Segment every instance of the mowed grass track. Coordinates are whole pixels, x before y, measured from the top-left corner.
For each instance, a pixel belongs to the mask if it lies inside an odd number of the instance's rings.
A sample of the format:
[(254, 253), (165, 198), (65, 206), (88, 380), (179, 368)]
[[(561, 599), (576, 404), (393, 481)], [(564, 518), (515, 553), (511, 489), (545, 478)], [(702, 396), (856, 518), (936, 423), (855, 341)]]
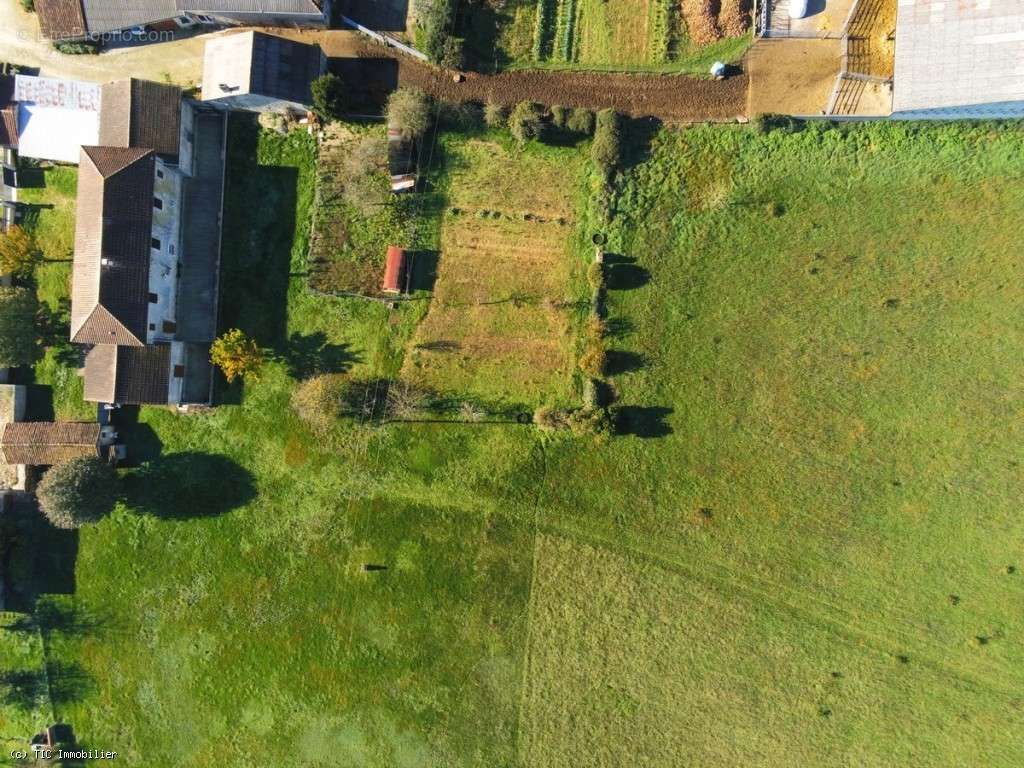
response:
[(547, 400), (568, 400), (572, 393), (575, 349), (572, 307), (586, 292), (581, 261), (573, 255), (574, 207), (582, 182), (582, 153), (572, 149), (532, 145), (522, 149), (487, 139), (447, 143), (444, 149), (450, 171), (445, 179), (448, 210), (443, 220), (436, 283), (429, 310), (414, 337), (403, 367), (405, 377), (435, 389), (513, 403), (538, 403)]
[[(550, 452), (543, 522), (577, 543), (539, 544), (522, 736), (532, 765), (615, 765), (623, 754), (647, 764), (784, 765), (1017, 765), (1024, 759), (1021, 537), (1024, 323), (1023, 265), (1016, 232), (1024, 209), (1024, 138), (1016, 127), (873, 125), (843, 130), (810, 126), (796, 133), (703, 128), (660, 135), (626, 180), (609, 247), (634, 259), (627, 290), (610, 292), (610, 320), (626, 327), (617, 344), (632, 356), (634, 369), (616, 378), (622, 401), (639, 436), (619, 439), (602, 451)], [(585, 732), (566, 736), (567, 721)], [(662, 738), (679, 750), (671, 759)]]

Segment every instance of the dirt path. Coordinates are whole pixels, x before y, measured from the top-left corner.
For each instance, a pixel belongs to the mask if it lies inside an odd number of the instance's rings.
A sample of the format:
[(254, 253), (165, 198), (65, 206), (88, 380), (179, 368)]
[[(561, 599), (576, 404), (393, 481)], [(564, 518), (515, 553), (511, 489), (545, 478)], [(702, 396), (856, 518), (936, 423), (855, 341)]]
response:
[[(458, 102), (491, 100), (508, 106), (527, 99), (549, 105), (579, 106), (592, 108), (611, 107), (634, 117), (650, 116), (676, 122), (730, 121), (746, 114), (747, 75), (735, 75), (723, 81), (706, 80), (667, 75), (634, 75), (578, 72), (515, 71), (491, 75), (468, 73), (464, 82), (454, 83), (450, 74), (405, 57), (399, 59), (399, 83), (404, 86), (416, 85), (440, 100)], [(371, 49), (380, 57), (380, 49)]]

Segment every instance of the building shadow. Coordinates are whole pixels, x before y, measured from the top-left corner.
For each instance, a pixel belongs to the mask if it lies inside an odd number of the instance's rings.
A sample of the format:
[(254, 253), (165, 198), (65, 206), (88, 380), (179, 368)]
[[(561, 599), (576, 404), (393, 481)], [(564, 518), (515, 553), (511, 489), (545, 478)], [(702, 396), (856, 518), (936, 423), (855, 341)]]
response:
[(385, 32), (405, 32), (409, 7), (409, 0), (335, 0), (332, 17), (332, 27), (349, 28), (340, 21), (340, 16), (345, 16), (370, 29)]
[(160, 456), (162, 451), (162, 443), (155, 431), (150, 425), (139, 421), (140, 406), (123, 406), (110, 412), (110, 420), (116, 428), (121, 442), (125, 444), (127, 451), (127, 459), (123, 465), (130, 467), (154, 460)]
[(292, 167), (261, 165), (257, 156), (259, 129), (255, 114), (233, 112), (229, 120), (228, 154), (223, 233), (220, 328), (240, 328), (264, 346), (277, 348), (285, 341), (287, 298), (298, 189), (298, 170)]
[(140, 513), (160, 518), (179, 520), (218, 516), (244, 505), (256, 497), (256, 491), (253, 476), (245, 469), (227, 457), (211, 454), (184, 452), (162, 455), (127, 475), (123, 481), (126, 503)]
[(436, 251), (430, 250), (419, 250), (411, 253), (412, 261), (412, 266), (409, 278), (409, 292), (422, 291), (433, 292), (437, 278), (440, 254)]
[(614, 410), (613, 419), (614, 429), (617, 435), (631, 435), (642, 438), (658, 438), (667, 436), (673, 432), (672, 426), (665, 421), (673, 412), (673, 408), (665, 407), (621, 406)]
[(361, 361), (361, 357), (351, 351), (349, 345), (329, 343), (326, 334), (320, 331), (309, 334), (292, 333), (280, 355), (287, 367), (289, 375), (297, 379), (304, 379), (314, 375), (326, 373), (339, 373), (349, 370), (352, 365)]
[(370, 58), (348, 57), (346, 58), (333, 58), (328, 61), (329, 71), (339, 76), (345, 84), (348, 95), (347, 111), (353, 114), (366, 115), (382, 115), (389, 95), (398, 88), (399, 76), (399, 62), (392, 58)]
[[(43, 189), (46, 185), (44, 170), (37, 166), (29, 165), (22, 163), (18, 170), (18, 188)], [(19, 208), (23, 210), (27, 209), (52, 208), (52, 204), (41, 205), (37, 204), (19, 204)]]

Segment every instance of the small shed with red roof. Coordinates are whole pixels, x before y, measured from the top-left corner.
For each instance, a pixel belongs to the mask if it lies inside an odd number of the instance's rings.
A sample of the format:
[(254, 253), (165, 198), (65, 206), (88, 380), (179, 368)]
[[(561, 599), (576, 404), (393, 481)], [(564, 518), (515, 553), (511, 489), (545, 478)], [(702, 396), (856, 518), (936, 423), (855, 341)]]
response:
[(386, 293), (405, 293), (407, 282), (408, 258), (405, 250), (396, 246), (388, 246), (382, 290)]

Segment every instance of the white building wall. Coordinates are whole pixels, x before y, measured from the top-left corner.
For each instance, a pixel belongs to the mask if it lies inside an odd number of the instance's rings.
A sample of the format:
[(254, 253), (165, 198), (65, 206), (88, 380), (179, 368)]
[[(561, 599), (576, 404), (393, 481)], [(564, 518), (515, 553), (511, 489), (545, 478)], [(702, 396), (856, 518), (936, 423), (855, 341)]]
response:
[(167, 165), (157, 157), (154, 184), (153, 217), (149, 279), (150, 305), (149, 303), (147, 343), (174, 339), (173, 325), (165, 327), (165, 323), (175, 323), (178, 273), (178, 262), (181, 246), (181, 219), (183, 176), (178, 167)]

